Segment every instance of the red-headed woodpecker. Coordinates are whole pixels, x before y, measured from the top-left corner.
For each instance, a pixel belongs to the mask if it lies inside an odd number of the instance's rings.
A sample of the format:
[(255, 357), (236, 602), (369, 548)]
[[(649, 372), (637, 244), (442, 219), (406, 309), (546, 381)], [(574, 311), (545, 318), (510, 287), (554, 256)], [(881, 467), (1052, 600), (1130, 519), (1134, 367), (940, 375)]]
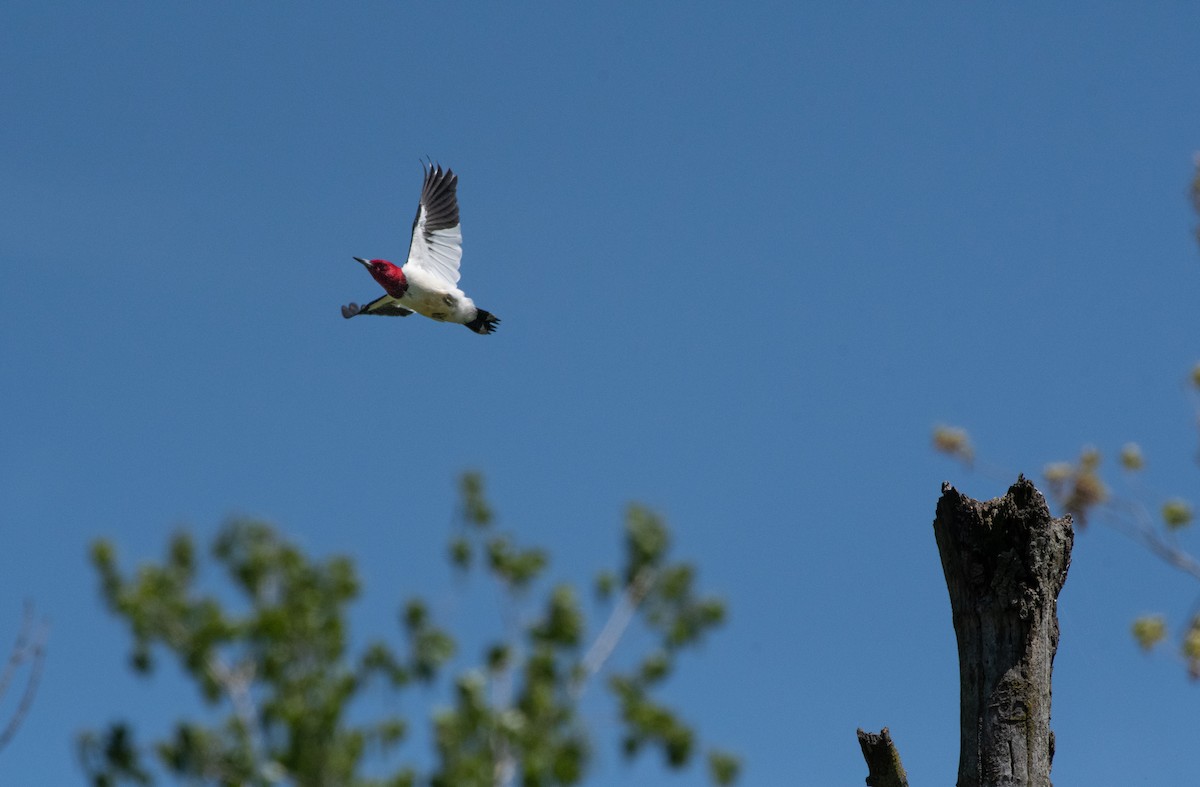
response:
[(407, 316), (415, 312), (438, 321), (459, 323), (480, 334), (489, 334), (495, 331), (500, 319), (480, 308), (457, 287), (462, 249), (462, 240), (456, 191), (458, 178), (452, 171), (430, 164), (424, 167), (425, 176), (406, 263), (401, 268), (386, 260), (354, 257), (386, 291), (385, 295), (361, 307), (354, 303), (340, 307), (344, 318), (360, 315)]

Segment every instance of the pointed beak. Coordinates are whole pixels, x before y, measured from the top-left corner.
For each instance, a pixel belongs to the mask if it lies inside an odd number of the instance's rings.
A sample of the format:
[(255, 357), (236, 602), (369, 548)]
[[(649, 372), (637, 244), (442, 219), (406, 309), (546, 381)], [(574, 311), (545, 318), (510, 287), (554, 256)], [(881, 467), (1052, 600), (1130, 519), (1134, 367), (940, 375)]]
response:
[(370, 268), (370, 263), (365, 259), (357, 257), (353, 257), (354, 260), (360, 263), (365, 267)]

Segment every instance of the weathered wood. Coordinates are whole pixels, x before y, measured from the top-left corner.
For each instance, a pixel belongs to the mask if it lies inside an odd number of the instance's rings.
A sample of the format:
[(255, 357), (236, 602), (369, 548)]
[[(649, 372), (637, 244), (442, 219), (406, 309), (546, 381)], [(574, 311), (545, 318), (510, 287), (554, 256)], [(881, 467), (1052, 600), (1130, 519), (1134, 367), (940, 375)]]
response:
[(858, 728), (857, 735), (869, 772), (865, 782), (868, 787), (908, 787), (907, 777), (898, 753), (890, 736), (889, 729), (884, 727), (879, 734), (869, 733)]
[(1057, 597), (1066, 579), (1074, 535), (1070, 517), (1053, 519), (1041, 493), (1022, 475), (1003, 497), (983, 502), (966, 497), (945, 483), (933, 525), (950, 597), (959, 650), (961, 727), (958, 787), (1049, 787), (1054, 744), (1050, 723), (1052, 665), (1058, 642)]

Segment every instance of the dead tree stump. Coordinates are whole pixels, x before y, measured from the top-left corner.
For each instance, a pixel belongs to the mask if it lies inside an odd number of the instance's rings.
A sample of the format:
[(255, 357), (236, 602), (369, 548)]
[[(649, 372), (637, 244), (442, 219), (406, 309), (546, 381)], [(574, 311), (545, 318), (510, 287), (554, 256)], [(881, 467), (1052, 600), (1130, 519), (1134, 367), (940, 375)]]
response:
[(890, 736), (889, 729), (885, 726), (879, 734), (871, 733), (858, 729), (857, 734), (861, 749), (869, 770), (866, 780), (867, 787), (908, 787), (907, 777), (896, 748)]
[(937, 507), (934, 528), (949, 593), (958, 645), (960, 672), (960, 756), (957, 787), (1049, 787), (1054, 741), (1050, 726), (1052, 664), (1058, 643), (1057, 596), (1065, 583), (1074, 535), (1070, 517), (1053, 518), (1041, 493), (1022, 475), (1003, 497), (984, 502), (965, 497), (946, 482)]

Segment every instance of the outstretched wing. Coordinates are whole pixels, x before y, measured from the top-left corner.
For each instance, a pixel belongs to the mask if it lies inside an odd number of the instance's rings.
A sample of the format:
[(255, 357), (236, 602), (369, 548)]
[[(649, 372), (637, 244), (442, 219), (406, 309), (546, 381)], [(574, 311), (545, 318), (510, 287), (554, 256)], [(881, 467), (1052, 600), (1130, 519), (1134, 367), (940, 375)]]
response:
[(398, 301), (390, 295), (385, 295), (361, 307), (354, 303), (349, 304), (341, 307), (342, 315), (347, 319), (361, 314), (404, 317), (413, 314), (412, 310), (398, 305)]
[(425, 176), (417, 213), (413, 223), (412, 236), (406, 267), (415, 267), (442, 279), (452, 287), (456, 287), (460, 277), (459, 269), (462, 252), (462, 241), (456, 192), (457, 176), (451, 170), (430, 164), (424, 167)]

